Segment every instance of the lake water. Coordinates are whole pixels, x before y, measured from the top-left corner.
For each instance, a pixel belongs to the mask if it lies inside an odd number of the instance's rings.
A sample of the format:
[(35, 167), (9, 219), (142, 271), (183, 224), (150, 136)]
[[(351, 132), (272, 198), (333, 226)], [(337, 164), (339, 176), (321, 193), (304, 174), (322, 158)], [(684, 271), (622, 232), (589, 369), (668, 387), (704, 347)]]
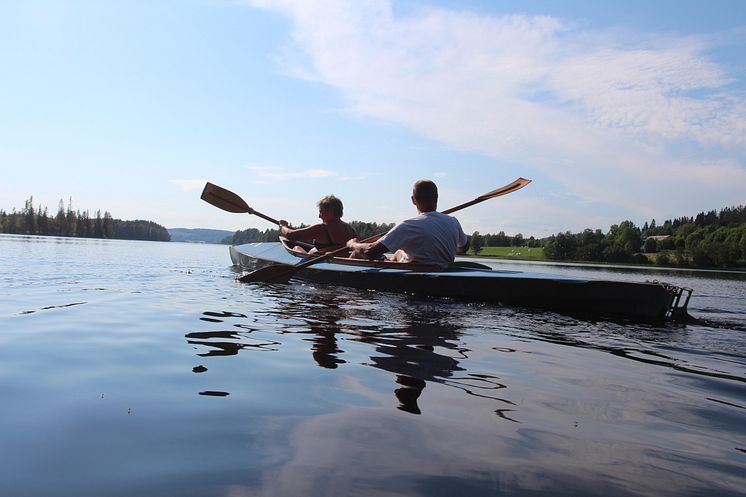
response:
[[(542, 271), (636, 280), (657, 279), (694, 288), (689, 312), (708, 324), (665, 326), (583, 321), (549, 312), (447, 300), (428, 300), (386, 293), (303, 285), (243, 285), (236, 282), (226, 246), (0, 235), (0, 495), (9, 497), (72, 496), (538, 496), (742, 496), (746, 494), (746, 274), (543, 266)], [(536, 269), (522, 264), (495, 262), (494, 267)]]

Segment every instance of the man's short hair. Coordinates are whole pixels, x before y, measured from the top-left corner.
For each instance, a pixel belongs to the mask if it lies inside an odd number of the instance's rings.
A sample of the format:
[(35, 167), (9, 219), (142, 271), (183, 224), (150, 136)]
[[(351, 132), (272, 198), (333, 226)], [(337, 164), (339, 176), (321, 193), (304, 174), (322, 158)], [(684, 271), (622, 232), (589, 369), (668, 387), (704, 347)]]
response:
[(333, 213), (337, 216), (341, 218), (343, 214), (343, 204), (340, 199), (333, 195), (327, 195), (319, 200), (317, 204), (318, 208), (331, 208)]
[(425, 179), (421, 179), (414, 184), (413, 191), (413, 195), (418, 202), (435, 202), (438, 198), (438, 190), (436, 185), (433, 181)]

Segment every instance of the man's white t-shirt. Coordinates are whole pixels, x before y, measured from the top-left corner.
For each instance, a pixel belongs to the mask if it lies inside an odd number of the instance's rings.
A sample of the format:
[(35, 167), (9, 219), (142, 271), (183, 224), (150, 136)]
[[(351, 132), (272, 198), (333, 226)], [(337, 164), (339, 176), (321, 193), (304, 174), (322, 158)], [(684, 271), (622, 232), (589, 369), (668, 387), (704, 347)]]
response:
[(379, 240), (389, 251), (394, 252), (400, 249), (407, 253), (410, 260), (423, 263), (434, 264), (444, 267), (453, 262), (457, 247), (466, 245), (468, 238), (464, 233), (458, 220), (454, 217), (434, 211), (421, 214), (414, 218), (406, 220), (398, 224)]

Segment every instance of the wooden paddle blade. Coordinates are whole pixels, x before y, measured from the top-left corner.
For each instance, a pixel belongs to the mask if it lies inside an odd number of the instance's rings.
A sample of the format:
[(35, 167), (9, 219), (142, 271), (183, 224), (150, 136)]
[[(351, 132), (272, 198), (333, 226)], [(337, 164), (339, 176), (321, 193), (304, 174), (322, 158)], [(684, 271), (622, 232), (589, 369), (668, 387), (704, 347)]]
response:
[(282, 264), (275, 264), (258, 269), (240, 277), (236, 280), (242, 283), (288, 283), (289, 279), (295, 274), (295, 266)]
[(236, 213), (252, 213), (253, 211), (243, 199), (236, 194), (228, 190), (208, 182), (207, 182), (202, 192), (201, 199), (225, 211)]
[(522, 188), (531, 183), (531, 180), (527, 179), (521, 177), (509, 184), (493, 191), (480, 196), (479, 198), (484, 200), (493, 198), (511, 193)]
[(445, 214), (450, 214), (484, 201), (497, 197), (511, 193), (520, 189), (529, 184), (532, 181), (524, 178), (519, 178), (511, 183), (502, 187), (482, 195), (470, 201), (452, 208), (442, 211)]

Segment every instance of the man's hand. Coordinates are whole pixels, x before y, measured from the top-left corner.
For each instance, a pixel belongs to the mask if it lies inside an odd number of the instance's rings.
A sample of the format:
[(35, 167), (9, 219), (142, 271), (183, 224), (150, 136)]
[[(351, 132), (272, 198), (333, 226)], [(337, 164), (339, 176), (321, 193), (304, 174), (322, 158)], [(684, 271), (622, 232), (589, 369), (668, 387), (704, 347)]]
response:
[(381, 242), (366, 243), (362, 243), (355, 239), (351, 239), (346, 244), (347, 248), (351, 250), (351, 258), (369, 259), (376, 260), (382, 258), (387, 249)]

